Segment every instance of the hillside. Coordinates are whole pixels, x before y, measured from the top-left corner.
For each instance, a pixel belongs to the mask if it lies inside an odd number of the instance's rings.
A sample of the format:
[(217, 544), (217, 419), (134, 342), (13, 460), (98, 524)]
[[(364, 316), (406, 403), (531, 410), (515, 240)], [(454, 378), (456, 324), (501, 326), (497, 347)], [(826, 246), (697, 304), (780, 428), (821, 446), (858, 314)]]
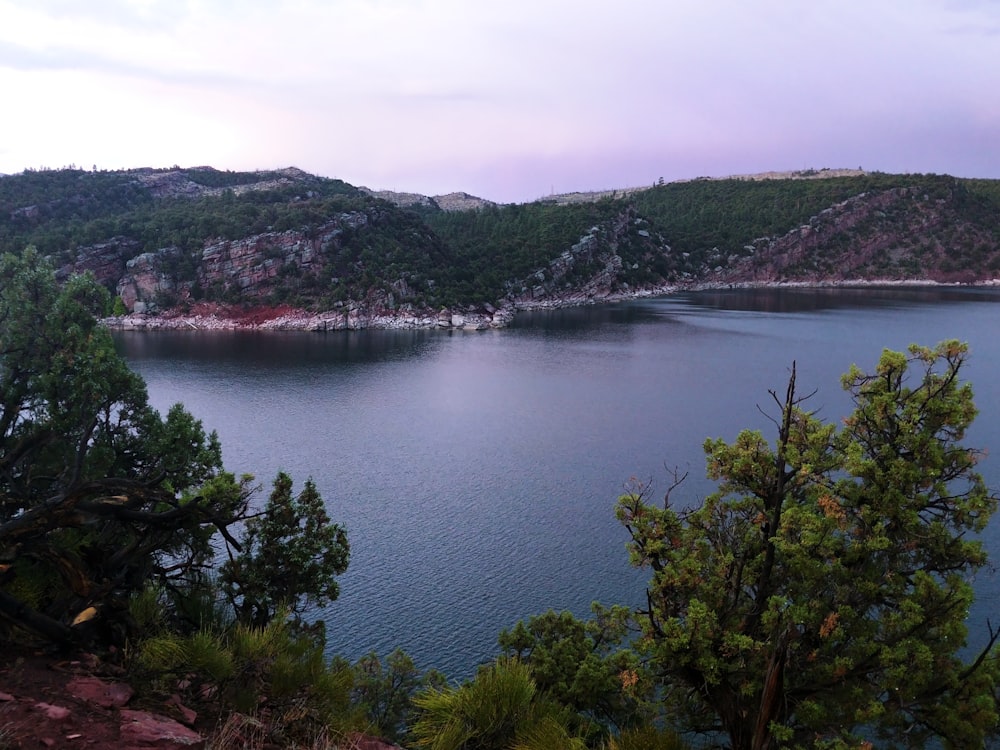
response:
[(18, 253), (31, 244), (53, 259), (62, 274), (90, 270), (120, 301), (117, 310), (146, 316), (146, 322), (206, 313), (248, 324), (332, 328), (378, 325), (502, 325), (515, 308), (586, 303), (703, 284), (925, 280), (968, 283), (983, 282), (1000, 275), (1000, 181), (824, 170), (667, 183), (645, 188), (554, 196), (528, 204), (500, 205), (461, 192), (438, 196), (372, 191), (291, 168), (265, 172), (225, 172), (206, 167), (107, 172), (75, 170), (30, 171), (0, 178), (0, 251)]

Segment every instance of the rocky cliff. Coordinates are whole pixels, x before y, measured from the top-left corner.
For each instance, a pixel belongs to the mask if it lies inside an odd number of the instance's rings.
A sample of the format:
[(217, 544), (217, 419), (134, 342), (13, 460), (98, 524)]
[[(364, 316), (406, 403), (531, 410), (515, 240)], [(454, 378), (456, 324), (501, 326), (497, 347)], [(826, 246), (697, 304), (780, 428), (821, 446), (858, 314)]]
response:
[(990, 214), (992, 208), (978, 201), (956, 182), (934, 195), (919, 187), (900, 187), (873, 193), (863, 193), (829, 207), (799, 226), (778, 237), (757, 238), (746, 247), (744, 257), (728, 259), (727, 267), (707, 275), (717, 281), (739, 283), (818, 282), (925, 280), (946, 283), (972, 283), (988, 281), (1000, 276), (1000, 226)]

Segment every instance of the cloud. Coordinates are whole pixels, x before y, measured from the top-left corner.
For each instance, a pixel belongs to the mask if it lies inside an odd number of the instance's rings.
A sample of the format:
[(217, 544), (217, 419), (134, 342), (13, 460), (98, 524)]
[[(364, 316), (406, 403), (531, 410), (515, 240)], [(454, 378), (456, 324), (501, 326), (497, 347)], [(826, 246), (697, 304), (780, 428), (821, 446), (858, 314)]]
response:
[[(704, 0), (622, 0), (613, 7), (596, 0), (511, 0), (501, 4), (446, 0), (301, 0), (290, 2), (215, 0), (0, 1), (0, 83), (31, 120), (63, 116), (71, 107), (77, 123), (102, 122), (102, 127), (63, 128), (57, 142), (37, 136), (48, 126), (5, 123), (0, 135), (18, 137), (20, 148), (0, 154), (0, 171), (18, 171), (18, 155), (37, 165), (55, 150), (91, 153), (74, 160), (128, 166), (156, 163), (211, 163), (226, 169), (290, 164), (371, 184), (426, 191), (452, 178), (489, 186), (492, 169), (498, 193), (534, 195), (555, 182), (593, 186), (651, 182), (660, 177), (731, 173), (754, 167), (857, 166), (859, 151), (874, 169), (881, 163), (981, 165), (1000, 171), (999, 157), (968, 154), (1000, 127), (1000, 113), (990, 92), (1000, 89), (1000, 14), (996, 1), (882, 0), (878, 3)], [(965, 140), (967, 151), (952, 146), (919, 156), (930, 144)], [(136, 127), (147, 135), (144, 142), (134, 140)], [(469, 189), (457, 181), (442, 190)]]

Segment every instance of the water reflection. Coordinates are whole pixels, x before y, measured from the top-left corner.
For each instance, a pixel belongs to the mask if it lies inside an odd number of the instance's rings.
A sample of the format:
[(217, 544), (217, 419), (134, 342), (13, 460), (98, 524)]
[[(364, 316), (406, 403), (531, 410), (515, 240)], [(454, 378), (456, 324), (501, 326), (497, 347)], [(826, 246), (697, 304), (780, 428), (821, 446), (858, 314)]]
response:
[(610, 326), (623, 327), (656, 319), (655, 310), (633, 302), (624, 302), (616, 304), (601, 304), (578, 307), (549, 310), (523, 311), (517, 314), (510, 327), (531, 334), (546, 334), (557, 333), (561, 336), (583, 333)]
[(526, 335), (539, 336), (555, 335), (561, 338), (581, 338), (599, 331), (621, 333), (635, 324), (677, 322), (692, 311), (711, 311), (788, 314), (820, 312), (828, 310), (903, 309), (918, 306), (978, 302), (1000, 302), (1000, 289), (940, 286), (863, 286), (859, 287), (792, 287), (706, 290), (686, 292), (613, 304), (601, 304), (565, 309), (526, 311), (518, 313), (510, 327)]
[(153, 331), (149, 332), (119, 331), (112, 334), (118, 349), (129, 361), (166, 360), (220, 364), (258, 369), (306, 368), (326, 364), (348, 365), (407, 359), (422, 356), (440, 341), (440, 331), (418, 329), (393, 331), (341, 331), (324, 333), (267, 331)]
[(730, 311), (781, 313), (795, 313), (838, 309), (881, 308), (900, 308), (920, 305), (980, 301), (1000, 301), (1000, 290), (992, 288), (891, 286), (885, 287), (865, 286), (861, 287), (790, 287), (759, 289), (729, 289), (679, 293), (675, 300), (688, 305)]

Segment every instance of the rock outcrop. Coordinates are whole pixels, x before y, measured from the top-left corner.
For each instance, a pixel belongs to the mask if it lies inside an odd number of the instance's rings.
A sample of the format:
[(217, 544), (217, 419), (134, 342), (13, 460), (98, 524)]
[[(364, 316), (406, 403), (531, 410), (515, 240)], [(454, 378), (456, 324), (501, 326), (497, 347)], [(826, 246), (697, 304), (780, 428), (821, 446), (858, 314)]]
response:
[(187, 173), (207, 172), (216, 172), (212, 167), (196, 167), (186, 170), (176, 168), (169, 170), (139, 169), (131, 171), (136, 181), (150, 192), (155, 199), (172, 198), (191, 198), (220, 195), (227, 191), (237, 195), (253, 191), (271, 190), (301, 183), (315, 178), (302, 170), (293, 167), (262, 173), (267, 176), (262, 179), (242, 184), (223, 187), (211, 187), (190, 178)]
[(726, 258), (726, 267), (717, 269), (708, 278), (729, 283), (840, 282), (851, 280), (878, 280), (893, 281), (916, 279), (948, 283), (973, 283), (983, 281), (986, 273), (1000, 271), (1000, 247), (989, 227), (964, 221), (958, 210), (962, 201), (968, 199), (957, 185), (949, 195), (931, 196), (916, 188), (901, 187), (870, 194), (861, 194), (825, 209), (805, 223), (778, 237), (757, 238), (745, 248), (745, 257)]
[(703, 285), (929, 280), (953, 283), (983, 283), (1000, 275), (1000, 182), (931, 175), (882, 175), (853, 170), (808, 170), (731, 177), (725, 183), (702, 177), (685, 184), (553, 195), (532, 204), (501, 206), (464, 192), (433, 196), (358, 188), (293, 169), (238, 174), (199, 167), (92, 174), (78, 170), (10, 178), (15, 189), (0, 197), (0, 241), (35, 243), (61, 264), (60, 275), (87, 270), (119, 298), (129, 314), (108, 324), (131, 328), (264, 327), (326, 331), (378, 327), (436, 327), (465, 330), (504, 326), (516, 309), (589, 304)]
[(364, 187), (359, 189), (368, 194), (391, 203), (402, 208), (422, 207), (431, 208), (438, 208), (445, 211), (461, 211), (478, 209), (490, 206), (497, 206), (495, 202), (463, 192), (454, 192), (442, 195), (430, 196), (414, 193), (383, 190), (374, 190)]
[(132, 257), (138, 252), (139, 242), (122, 237), (117, 237), (101, 243), (80, 248), (73, 263), (62, 266), (57, 273), (59, 277), (66, 278), (73, 273), (91, 272), (102, 285), (113, 287), (124, 274), (126, 266), (126, 259)]
[(235, 240), (219, 240), (207, 242), (200, 254), (193, 281), (184, 279), (182, 273), (186, 254), (174, 247), (141, 254), (128, 261), (116, 284), (116, 293), (123, 301), (127, 310), (134, 313), (156, 313), (191, 299), (193, 288), (212, 289), (251, 304), (267, 297), (274, 291), (275, 281), (280, 274), (287, 273), (295, 276), (316, 275), (326, 267), (330, 248), (344, 231), (362, 228), (368, 224), (369, 218), (363, 211), (340, 215), (308, 232), (301, 231), (269, 232)]
[(334, 331), (373, 329), (417, 329), (436, 328), (472, 331), (506, 327), (516, 313), (513, 306), (498, 308), (486, 305), (482, 310), (466, 311), (442, 310), (438, 312), (393, 310), (377, 305), (370, 307), (354, 305), (338, 310), (317, 313), (293, 308), (248, 308), (215, 304), (197, 304), (184, 312), (172, 311), (166, 314), (133, 313), (125, 316), (106, 318), (103, 324), (112, 329), (137, 331), (160, 330), (230, 330), (245, 329), (323, 332)]

